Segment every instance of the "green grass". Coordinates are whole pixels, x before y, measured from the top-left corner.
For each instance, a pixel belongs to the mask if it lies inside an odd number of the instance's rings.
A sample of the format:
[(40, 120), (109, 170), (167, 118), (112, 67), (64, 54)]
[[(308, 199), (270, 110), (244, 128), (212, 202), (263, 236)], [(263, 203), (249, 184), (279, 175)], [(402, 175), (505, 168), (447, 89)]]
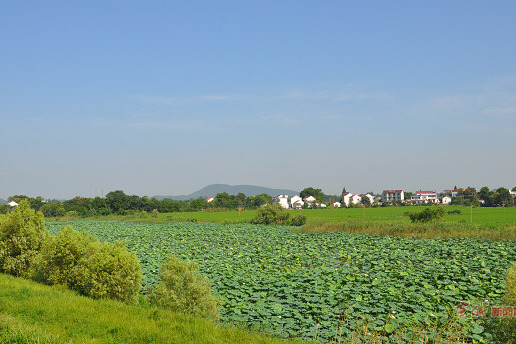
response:
[(176, 315), (171, 312), (143, 305), (139, 306), (132, 306), (109, 300), (94, 300), (80, 296), (61, 287), (51, 287), (6, 275), (0, 274), (0, 343), (50, 343), (54, 344), (67, 343), (210, 343), (287, 343), (283, 340), (264, 336), (233, 328), (223, 328), (209, 321), (187, 316)]
[(415, 223), (399, 221), (383, 222), (364, 220), (348, 220), (340, 222), (310, 222), (306, 226), (294, 230), (304, 233), (335, 233), (342, 232), (356, 234), (366, 234), (374, 236), (394, 236), (406, 238), (422, 238), (426, 239), (447, 238), (468, 238), (487, 239), (496, 241), (509, 240), (516, 240), (516, 226), (495, 227), (483, 225), (477, 225), (468, 223), (444, 222)]
[[(408, 217), (403, 213), (420, 211), (425, 206), (410, 206), (400, 207), (390, 206), (392, 207), (366, 208), (341, 208), (288, 210), (292, 216), (300, 213), (306, 216), (309, 223), (332, 222), (340, 222), (348, 220), (364, 220), (375, 222), (409, 222)], [(209, 211), (187, 212), (161, 213), (155, 219), (150, 212), (143, 218), (138, 215), (114, 215), (92, 217), (88, 219), (127, 221), (154, 223), (163, 223), (171, 221), (184, 222), (192, 222), (235, 223), (249, 223), (256, 216), (257, 210), (244, 210), (240, 211)], [(462, 206), (444, 206), (445, 211), (460, 210), (462, 214), (456, 215), (445, 215), (442, 221), (447, 222), (472, 223), (478, 225), (487, 225), (493, 227), (516, 227), (516, 207), (506, 208), (473, 208)], [(63, 221), (76, 220), (78, 218), (61, 218), (47, 219), (50, 220)]]

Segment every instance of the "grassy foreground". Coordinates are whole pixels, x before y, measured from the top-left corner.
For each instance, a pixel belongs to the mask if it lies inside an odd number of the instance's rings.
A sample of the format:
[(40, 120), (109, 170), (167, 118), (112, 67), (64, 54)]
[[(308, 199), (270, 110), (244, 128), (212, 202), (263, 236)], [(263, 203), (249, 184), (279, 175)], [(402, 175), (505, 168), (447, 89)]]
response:
[(204, 343), (287, 343), (283, 340), (259, 335), (233, 328), (222, 328), (209, 321), (187, 316), (177, 315), (168, 311), (146, 306), (132, 306), (109, 300), (92, 300), (60, 287), (51, 287), (0, 273), (0, 343), (46, 343), (50, 344), (71, 343)]

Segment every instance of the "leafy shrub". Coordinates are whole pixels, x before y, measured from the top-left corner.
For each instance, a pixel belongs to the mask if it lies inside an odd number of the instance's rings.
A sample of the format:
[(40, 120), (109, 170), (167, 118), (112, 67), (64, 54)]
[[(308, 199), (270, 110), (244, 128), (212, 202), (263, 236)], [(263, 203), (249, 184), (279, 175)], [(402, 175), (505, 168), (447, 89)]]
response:
[(409, 212), (405, 213), (410, 219), (413, 223), (418, 222), (425, 222), (436, 221), (441, 220), (444, 213), (445, 212), (443, 208), (437, 207), (433, 209), (427, 208), (418, 212), (409, 213)]
[(461, 210), (457, 209), (453, 210), (451, 210), (446, 213), (449, 215), (460, 215), (462, 213)]
[(258, 211), (256, 217), (252, 221), (253, 224), (286, 224), (290, 217), (290, 214), (284, 211), (284, 210), (280, 205), (276, 203), (277, 204), (272, 204), (261, 207)]
[(197, 273), (198, 269), (198, 265), (192, 261), (181, 261), (171, 253), (161, 265), (160, 273), (161, 279), (157, 286), (151, 292), (149, 296), (149, 300), (151, 304), (178, 312), (202, 317), (210, 319), (218, 319), (220, 316), (218, 311), (218, 307), (220, 303), (219, 299), (213, 296), (211, 292), (211, 285), (208, 279)]
[(109, 243), (103, 243), (96, 241), (90, 247), (87, 254), (79, 262), (77, 272), (77, 290), (87, 296), (94, 298), (107, 298), (132, 303), (136, 303), (141, 287), (142, 277), (141, 268), (136, 256), (134, 253), (129, 253), (123, 242)]
[(303, 226), (305, 223), (306, 225), (307, 217), (305, 216), (300, 214), (296, 214), (298, 215), (293, 216), (291, 220), (291, 224), (294, 226)]
[(46, 240), (41, 249), (41, 258), (35, 278), (38, 281), (50, 284), (65, 284), (71, 289), (77, 290), (80, 283), (78, 273), (80, 269), (80, 264), (84, 264), (84, 258), (91, 252), (92, 248), (96, 241), (95, 239), (78, 232), (70, 226), (65, 226), (57, 235)]
[(93, 298), (107, 298), (132, 303), (136, 303), (141, 287), (142, 275), (139, 263), (134, 253), (128, 253), (124, 243), (120, 242), (113, 244), (100, 242), (95, 238), (90, 237), (76, 231), (71, 226), (65, 226), (58, 235), (47, 240), (41, 251), (41, 260), (37, 270), (36, 279), (51, 284), (65, 284), (71, 289)]
[(27, 278), (31, 276), (33, 270), (39, 258), (39, 252), (42, 244), (47, 238), (50, 235), (44, 226), (44, 218), (42, 212), (36, 212), (30, 208), (29, 204), (26, 200), (22, 200), (19, 205), (12, 213), (8, 215), (0, 225), (0, 271), (13, 275)]
[(79, 217), (79, 213), (77, 211), (74, 210), (66, 212), (65, 216), (71, 218), (75, 218)]

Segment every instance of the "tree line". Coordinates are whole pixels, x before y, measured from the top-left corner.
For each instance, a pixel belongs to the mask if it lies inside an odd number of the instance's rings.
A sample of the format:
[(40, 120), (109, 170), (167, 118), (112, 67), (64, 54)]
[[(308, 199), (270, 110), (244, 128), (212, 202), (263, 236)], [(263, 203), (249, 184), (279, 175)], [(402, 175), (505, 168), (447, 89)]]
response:
[[(454, 205), (476, 206), (495, 207), (503, 206), (506, 207), (514, 206), (514, 199), (508, 189), (501, 187), (495, 190), (491, 190), (486, 185), (478, 191), (473, 187), (462, 188), (458, 189), (457, 196), (453, 197), (451, 204)], [(515, 187), (512, 191), (516, 191)]]
[[(200, 198), (188, 201), (178, 201), (166, 198), (161, 200), (154, 198), (142, 197), (135, 195), (128, 195), (120, 190), (110, 192), (104, 197), (87, 198), (79, 196), (66, 201), (52, 200), (46, 201), (41, 197), (34, 198), (23, 195), (17, 195), (9, 197), (7, 201), (14, 201), (19, 203), (23, 200), (27, 201), (32, 209), (36, 211), (41, 211), (45, 217), (59, 217), (71, 212), (79, 216), (85, 216), (108, 215), (114, 214), (119, 215), (125, 215), (137, 212), (148, 212), (157, 211), (161, 213), (197, 211), (204, 210), (235, 210), (240, 208), (253, 209), (259, 208), (263, 205), (272, 203), (272, 197), (267, 194), (261, 194), (249, 197), (242, 193), (235, 195), (230, 195), (227, 193), (219, 193), (212, 202), (208, 202), (205, 198)], [(0, 213), (8, 213), (12, 208), (7, 205), (0, 205)]]

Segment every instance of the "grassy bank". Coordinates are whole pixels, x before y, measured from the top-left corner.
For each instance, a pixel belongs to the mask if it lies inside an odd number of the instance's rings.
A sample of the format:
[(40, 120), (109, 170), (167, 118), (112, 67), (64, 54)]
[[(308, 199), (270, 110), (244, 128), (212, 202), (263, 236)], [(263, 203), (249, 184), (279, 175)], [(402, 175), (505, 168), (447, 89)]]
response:
[(349, 220), (340, 222), (326, 222), (322, 221), (310, 222), (302, 228), (295, 230), (301, 232), (328, 233), (343, 232), (357, 234), (368, 234), (374, 236), (395, 236), (407, 238), (423, 238), (427, 239), (444, 238), (465, 238), (463, 237), (496, 240), (494, 241), (507, 240), (516, 240), (516, 226), (502, 226), (498, 227), (457, 222), (446, 222), (416, 223), (401, 221), (380, 222), (376, 221), (360, 220)]
[(103, 300), (94, 300), (79, 296), (73, 292), (57, 287), (50, 287), (6, 275), (0, 274), (0, 337), (2, 343), (46, 343), (50, 344), (69, 343), (212, 343), (287, 343), (283, 340), (249, 333), (238, 329), (217, 327), (214, 323), (196, 318), (177, 315), (167, 311), (145, 306), (132, 306), (113, 301)]

